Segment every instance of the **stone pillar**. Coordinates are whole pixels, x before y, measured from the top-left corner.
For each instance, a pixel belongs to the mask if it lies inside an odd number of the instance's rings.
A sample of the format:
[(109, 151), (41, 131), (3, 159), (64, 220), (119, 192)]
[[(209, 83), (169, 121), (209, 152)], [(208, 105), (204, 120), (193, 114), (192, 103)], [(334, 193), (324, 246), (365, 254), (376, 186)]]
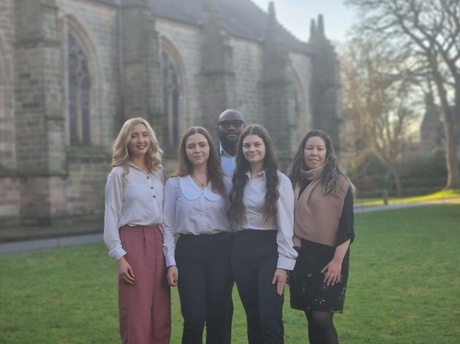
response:
[(215, 134), (215, 129), (218, 117), (225, 109), (236, 107), (235, 100), (235, 76), (233, 68), (233, 54), (232, 47), (229, 45), (227, 33), (224, 28), (219, 14), (211, 1), (206, 1), (203, 6), (203, 16), (204, 20), (203, 33), (202, 66), (201, 91), (202, 105), (202, 125), (209, 130), (211, 134)]
[(263, 81), (264, 125), (269, 132), (276, 150), (280, 169), (285, 171), (292, 157), (291, 151), (290, 138), (296, 128), (292, 128), (293, 123), (290, 123), (290, 119), (294, 117), (294, 105), (291, 100), (294, 93), (292, 82), (289, 78), (289, 72), (290, 62), (287, 49), (284, 44), (282, 38), (282, 29), (277, 21), (273, 1), (269, 6), (269, 17), (264, 48), (263, 69)]
[(163, 118), (161, 110), (161, 69), (159, 55), (159, 41), (158, 34), (155, 30), (155, 23), (147, 0), (127, 0), (123, 2), (121, 9), (122, 59), (122, 75), (123, 79), (122, 86), (122, 100), (123, 104), (124, 120), (133, 117), (139, 116), (147, 119), (154, 129), (160, 142), (162, 142), (162, 132), (157, 128), (162, 128)]
[(313, 116), (313, 128), (322, 130), (328, 133), (334, 143), (335, 150), (339, 153), (341, 146), (341, 138), (342, 114), (341, 107), (339, 65), (336, 53), (334, 48), (325, 35), (323, 18), (320, 14), (317, 25), (312, 21), (309, 43), (313, 46), (314, 52), (312, 60), (312, 75), (311, 100), (311, 104)]
[(50, 182), (51, 178), (59, 177), (66, 174), (65, 121), (63, 109), (61, 51), (61, 45), (58, 32), (58, 9), (54, 0), (15, 0), (15, 22), (16, 34), (15, 59), (16, 128), (17, 166), (18, 174), (21, 178), (20, 188), (21, 200), (21, 217), (24, 222), (29, 221), (47, 223), (50, 218)]

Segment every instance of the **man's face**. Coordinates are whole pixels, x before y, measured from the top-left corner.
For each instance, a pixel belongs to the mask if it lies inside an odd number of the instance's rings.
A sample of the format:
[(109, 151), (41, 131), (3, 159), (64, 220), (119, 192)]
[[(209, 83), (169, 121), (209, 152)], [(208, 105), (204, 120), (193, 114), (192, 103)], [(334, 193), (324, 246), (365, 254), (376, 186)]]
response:
[(219, 139), (223, 145), (236, 145), (238, 141), (239, 137), (245, 126), (245, 125), (239, 112), (230, 111), (225, 113), (220, 116), (217, 128), (217, 132)]

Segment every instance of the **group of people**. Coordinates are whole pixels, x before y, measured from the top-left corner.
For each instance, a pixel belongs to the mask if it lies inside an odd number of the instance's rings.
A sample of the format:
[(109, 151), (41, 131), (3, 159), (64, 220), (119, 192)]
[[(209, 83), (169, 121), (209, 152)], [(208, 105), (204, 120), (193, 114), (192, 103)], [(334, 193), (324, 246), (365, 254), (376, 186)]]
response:
[(232, 291), (235, 283), (246, 314), (248, 344), (284, 343), (284, 328), (282, 316), (285, 284), (290, 284), (291, 307), (304, 311), (308, 322), (309, 343), (339, 343), (332, 316), (343, 310), (349, 263), (349, 247), (354, 238), (353, 219), (353, 184), (339, 169), (332, 142), (327, 134), (319, 130), (310, 131), (302, 141), (287, 175), (279, 171), (271, 139), (267, 131), (258, 124), (246, 125), (239, 110), (227, 109), (219, 117), (216, 130), (220, 141), (217, 148), (209, 132), (201, 126), (190, 127), (183, 135), (178, 150), (178, 167), (165, 182), (161, 160), (162, 152), (154, 132), (148, 122), (141, 118), (132, 118), (125, 122), (113, 146), (112, 169), (108, 177), (106, 187), (104, 238), (110, 256), (117, 261), (120, 332), (123, 343), (146, 343), (165, 344), (170, 342), (171, 324), (170, 287), (178, 287), (183, 322), (182, 343), (201, 344), (206, 327), (206, 344), (230, 344), (233, 310)]

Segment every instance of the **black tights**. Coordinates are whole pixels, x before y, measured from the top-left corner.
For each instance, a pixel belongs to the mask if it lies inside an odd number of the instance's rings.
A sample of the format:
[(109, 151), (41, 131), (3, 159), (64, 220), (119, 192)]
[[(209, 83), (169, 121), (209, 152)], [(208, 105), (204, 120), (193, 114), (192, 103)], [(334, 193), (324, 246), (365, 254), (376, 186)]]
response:
[(338, 344), (338, 338), (336, 330), (333, 324), (333, 313), (324, 312), (320, 311), (307, 311), (305, 312), (308, 322), (308, 332), (310, 344)]

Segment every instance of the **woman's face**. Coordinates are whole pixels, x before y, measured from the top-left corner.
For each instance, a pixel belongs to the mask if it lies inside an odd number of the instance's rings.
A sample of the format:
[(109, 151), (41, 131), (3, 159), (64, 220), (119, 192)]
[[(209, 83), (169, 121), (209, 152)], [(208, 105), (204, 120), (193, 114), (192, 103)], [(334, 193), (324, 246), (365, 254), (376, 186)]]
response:
[(243, 144), (242, 151), (244, 156), (250, 164), (252, 166), (258, 166), (262, 168), (266, 152), (266, 147), (264, 142), (262, 138), (257, 135), (247, 135), (243, 140)]
[(304, 162), (308, 169), (312, 169), (320, 167), (324, 165), (326, 160), (327, 152), (326, 146), (324, 140), (317, 136), (315, 136), (308, 139), (305, 145), (304, 152)]
[(185, 148), (186, 154), (188, 159), (194, 167), (199, 165), (206, 164), (209, 157), (210, 149), (208, 141), (204, 135), (197, 133), (192, 135), (187, 138)]
[(147, 129), (144, 124), (138, 124), (133, 127), (130, 136), (130, 140), (128, 144), (128, 151), (131, 157), (142, 157), (148, 152), (151, 142)]

